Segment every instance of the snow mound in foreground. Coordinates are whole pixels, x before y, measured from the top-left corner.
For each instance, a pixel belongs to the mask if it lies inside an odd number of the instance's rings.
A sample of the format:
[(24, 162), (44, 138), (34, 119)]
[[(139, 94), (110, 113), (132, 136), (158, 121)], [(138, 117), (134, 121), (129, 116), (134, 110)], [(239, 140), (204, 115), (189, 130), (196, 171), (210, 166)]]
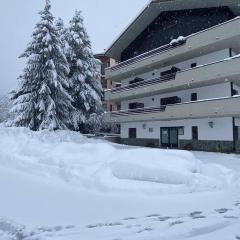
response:
[(62, 131), (50, 132), (46, 131), (38, 132), (32, 132), (24, 128), (0, 128), (0, 166), (16, 169), (34, 175), (43, 176), (53, 180), (59, 179), (78, 187), (97, 189), (103, 191), (124, 191), (146, 193), (175, 192), (210, 191), (230, 186), (238, 182), (238, 175), (233, 171), (218, 165), (210, 164), (204, 164), (200, 161), (196, 159), (192, 153), (186, 151), (123, 147), (109, 143), (104, 141), (89, 139), (78, 133), (67, 131)]

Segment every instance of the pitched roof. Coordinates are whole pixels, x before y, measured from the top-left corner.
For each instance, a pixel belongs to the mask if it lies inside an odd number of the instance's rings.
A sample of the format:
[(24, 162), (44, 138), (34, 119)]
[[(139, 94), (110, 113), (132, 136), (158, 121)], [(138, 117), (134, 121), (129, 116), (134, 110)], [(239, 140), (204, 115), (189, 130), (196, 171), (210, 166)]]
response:
[(110, 46), (106, 51), (106, 55), (117, 60), (120, 60), (122, 51), (143, 31), (144, 31), (149, 24), (163, 11), (179, 10), (186, 9), (203, 8), (210, 7), (225, 6), (229, 6), (236, 14), (240, 15), (240, 8), (238, 4), (239, 0), (150, 0), (148, 4), (144, 8), (134, 19), (119, 36)]

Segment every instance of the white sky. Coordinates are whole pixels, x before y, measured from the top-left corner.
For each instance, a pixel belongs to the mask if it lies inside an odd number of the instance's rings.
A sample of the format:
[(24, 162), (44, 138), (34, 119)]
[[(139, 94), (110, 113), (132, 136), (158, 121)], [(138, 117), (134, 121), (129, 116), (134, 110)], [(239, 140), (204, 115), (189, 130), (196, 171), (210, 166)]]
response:
[[(26, 45), (31, 39), (31, 34), (34, 28), (35, 24), (39, 19), (38, 12), (44, 7), (44, 0), (1, 0), (0, 19), (0, 94), (4, 94), (16, 86), (17, 81), (16, 79), (21, 72), (25, 64), (18, 57), (25, 49)], [(90, 36), (92, 43), (94, 53), (103, 52), (131, 21), (145, 5), (149, 0), (63, 0), (52, 0), (52, 11), (56, 17), (62, 17), (65, 21), (67, 23), (76, 9), (82, 10), (85, 21), (85, 25)]]

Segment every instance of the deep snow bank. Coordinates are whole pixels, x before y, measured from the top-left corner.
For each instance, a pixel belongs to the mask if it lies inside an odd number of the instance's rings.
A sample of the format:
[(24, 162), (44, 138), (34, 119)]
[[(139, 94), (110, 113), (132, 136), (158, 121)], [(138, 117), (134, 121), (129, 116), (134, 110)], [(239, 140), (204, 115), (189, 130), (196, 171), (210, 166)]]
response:
[(167, 150), (140, 148), (119, 148), (113, 144), (98, 140), (88, 139), (78, 133), (66, 131), (48, 132), (49, 131), (36, 132), (32, 132), (24, 128), (0, 128), (0, 165), (6, 167), (23, 171), (31, 174), (50, 178), (59, 179), (81, 188), (96, 189), (104, 191), (120, 191), (156, 193), (165, 192), (180, 192), (207, 191), (227, 187), (238, 182), (238, 175), (233, 171), (218, 165), (210, 164), (204, 164), (195, 158), (193, 154), (187, 151)]

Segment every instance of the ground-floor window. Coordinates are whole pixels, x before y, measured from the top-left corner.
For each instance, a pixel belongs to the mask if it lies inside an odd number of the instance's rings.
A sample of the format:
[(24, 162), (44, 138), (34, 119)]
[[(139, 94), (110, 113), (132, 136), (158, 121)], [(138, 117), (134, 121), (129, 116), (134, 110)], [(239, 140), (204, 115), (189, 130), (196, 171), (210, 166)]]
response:
[(197, 126), (193, 126), (192, 129), (192, 140), (198, 140), (198, 127)]
[(135, 139), (137, 136), (137, 129), (135, 128), (129, 128), (129, 138)]
[(234, 128), (234, 140), (236, 141), (240, 140), (240, 127), (236, 126)]

